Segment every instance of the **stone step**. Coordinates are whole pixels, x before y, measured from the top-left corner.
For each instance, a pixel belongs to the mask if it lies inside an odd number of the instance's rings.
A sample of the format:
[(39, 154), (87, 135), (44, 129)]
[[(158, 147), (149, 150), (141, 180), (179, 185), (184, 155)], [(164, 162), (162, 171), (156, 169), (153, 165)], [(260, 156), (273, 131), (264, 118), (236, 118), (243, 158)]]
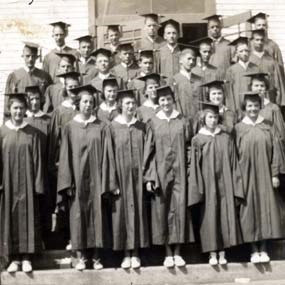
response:
[(143, 267), (138, 270), (125, 270), (118, 268), (109, 268), (99, 271), (91, 270), (87, 270), (83, 272), (78, 272), (74, 269), (44, 270), (35, 271), (29, 275), (22, 272), (18, 272), (12, 275), (4, 271), (1, 275), (1, 285), (87, 285), (91, 284), (110, 285), (181, 285), (204, 284), (252, 284), (263, 285), (267, 284), (281, 285), (285, 284), (285, 268), (285, 261), (273, 261), (269, 264), (265, 265), (253, 265), (249, 263), (231, 263), (226, 266), (211, 267), (207, 264), (200, 264), (188, 265), (184, 268), (179, 268), (167, 269), (161, 266), (151, 267)]

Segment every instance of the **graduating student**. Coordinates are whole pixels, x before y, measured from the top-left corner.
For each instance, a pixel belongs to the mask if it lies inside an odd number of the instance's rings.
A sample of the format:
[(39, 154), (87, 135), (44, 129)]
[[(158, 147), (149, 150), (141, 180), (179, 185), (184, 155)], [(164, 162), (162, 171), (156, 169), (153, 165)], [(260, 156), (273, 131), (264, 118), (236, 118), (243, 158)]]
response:
[(56, 76), (64, 73), (77, 70), (77, 67), (75, 67), (75, 62), (76, 64), (77, 58), (72, 53), (62, 52), (55, 52), (56, 55), (60, 58), (57, 69), (56, 70), (56, 75), (53, 81), (55, 83), (59, 81), (59, 78)]
[(118, 100), (121, 110), (121, 114), (116, 117), (111, 123), (111, 131), (114, 150), (118, 188), (114, 193), (112, 210), (113, 232), (113, 250), (125, 250), (125, 256), (120, 266), (125, 269), (130, 268), (139, 268), (141, 264), (139, 256), (138, 250), (149, 246), (149, 238), (146, 208), (144, 204), (145, 196), (143, 184), (144, 184), (143, 175), (143, 161), (144, 153), (146, 128), (145, 124), (135, 119), (136, 105), (135, 93), (131, 90), (118, 91)]
[(53, 80), (56, 78), (58, 65), (59, 65), (60, 57), (56, 54), (57, 52), (62, 53), (71, 53), (75, 55), (77, 55), (75, 50), (65, 45), (65, 40), (68, 34), (68, 27), (70, 27), (70, 25), (61, 21), (57, 22), (55, 22), (50, 24), (53, 28), (52, 32), (52, 36), (55, 42), (56, 47), (52, 50), (46, 55), (45, 56), (43, 62), (43, 70), (49, 74)]
[[(25, 66), (16, 70), (9, 74), (6, 83), (5, 93), (12, 93), (17, 92), (21, 93), (25, 92), (26, 86), (33, 85), (38, 85), (40, 86), (42, 97), (45, 92), (46, 88), (52, 83), (51, 77), (44, 71), (34, 66), (38, 57), (38, 50), (39, 46), (36, 44), (28, 42), (24, 42), (24, 46), (22, 56)], [(6, 107), (7, 101), (5, 97), (5, 105)], [(42, 99), (44, 103), (44, 98), (42, 98)]]
[(227, 70), (231, 64), (232, 60), (232, 50), (230, 45), (229, 47), (229, 41), (225, 39), (222, 35), (222, 16), (218, 15), (213, 15), (203, 19), (208, 21), (208, 35), (213, 41), (213, 52), (210, 58), (210, 64), (211, 64), (218, 68), (218, 70), (224, 80), (224, 77)]
[(118, 112), (117, 95), (118, 91), (118, 83), (116, 78), (109, 78), (103, 80), (103, 91), (101, 96), (103, 101), (99, 106), (97, 110), (97, 115), (100, 120), (106, 123), (110, 123), (119, 113)]
[[(200, 118), (202, 127), (192, 140), (191, 157), (191, 164), (189, 184), (188, 206), (199, 204), (201, 211), (201, 218), (200, 233), (202, 249), (203, 252), (209, 252), (209, 264), (213, 266), (219, 264), (223, 265), (227, 263), (225, 255), (225, 249), (238, 245), (241, 241), (241, 235), (238, 217), (238, 206), (240, 202), (244, 200), (244, 193), (241, 176), (241, 171), (238, 162), (237, 153), (233, 137), (228, 133), (223, 131), (219, 126), (219, 106), (208, 102), (203, 102), (201, 116)], [(220, 257), (217, 260), (217, 251)]]
[(120, 39), (122, 36), (122, 30), (121, 32), (122, 27), (119, 25), (107, 25), (107, 30), (106, 34), (107, 36), (107, 40), (110, 42), (104, 47), (109, 50), (110, 50), (112, 55), (111, 60), (111, 64), (110, 62), (111, 67), (112, 67), (120, 63), (121, 60), (119, 56), (118, 55), (118, 50), (120, 43)]
[(247, 73), (254, 72), (258, 72), (259, 69), (257, 65), (253, 63), (249, 60), (250, 56), (249, 43), (247, 37), (239, 37), (229, 44), (235, 47), (237, 59), (237, 62), (228, 68), (226, 72), (226, 80), (228, 81), (227, 88), (228, 91), (226, 105), (232, 110), (237, 113), (241, 112), (240, 111), (241, 102), (243, 102), (242, 93), (248, 90), (248, 86), (250, 82), (250, 78), (243, 76)]
[(85, 35), (75, 39), (79, 42), (79, 46), (78, 50), (80, 55), (77, 62), (78, 66), (78, 71), (80, 72), (82, 79), (82, 84), (89, 84), (91, 80), (95, 77), (98, 71), (95, 67), (95, 62), (94, 58), (90, 57), (91, 52), (93, 49), (93, 37), (89, 35)]
[(259, 68), (260, 72), (268, 73), (269, 75), (270, 86), (271, 88), (275, 87), (277, 89), (278, 95), (277, 93), (276, 103), (281, 106), (285, 106), (285, 78), (284, 71), (276, 61), (266, 52), (264, 48), (265, 38), (265, 30), (252, 30), (252, 51), (250, 57), (250, 61), (256, 64)]
[(156, 90), (160, 85), (161, 78), (160, 74), (152, 73), (139, 78), (137, 78), (145, 82), (144, 93), (144, 97), (145, 95), (146, 99), (143, 103), (137, 110), (137, 118), (141, 121), (145, 123), (151, 119), (160, 109), (157, 101), (157, 97)]
[(284, 68), (284, 64), (282, 56), (282, 53), (277, 43), (273, 41), (274, 40), (268, 38), (268, 23), (267, 18), (270, 16), (262, 12), (260, 12), (248, 19), (247, 22), (248, 22), (254, 25), (254, 29), (261, 29), (265, 30), (265, 34), (266, 36), (265, 38), (264, 49), (269, 55), (275, 59), (282, 68)]
[(69, 217), (72, 248), (77, 251), (79, 260), (75, 267), (78, 271), (86, 269), (87, 251), (93, 251), (93, 267), (98, 270), (103, 268), (98, 255), (98, 248), (104, 247), (104, 235), (103, 231), (105, 226), (102, 208), (102, 196), (103, 194), (116, 189), (115, 168), (110, 131), (106, 124), (99, 120), (96, 116), (92, 115), (95, 104), (94, 94), (96, 91), (92, 85), (84, 85), (71, 90), (79, 97), (79, 113), (66, 125), (62, 135), (59, 164), (59, 176), (57, 189), (58, 193), (57, 202), (60, 208), (63, 201), (67, 200), (70, 206)]
[(191, 221), (190, 214), (186, 209), (187, 201), (187, 175), (190, 162), (190, 148), (192, 133), (191, 127), (188, 120), (184, 118), (174, 107), (174, 96), (173, 92), (169, 86), (164, 86), (157, 89), (157, 97), (161, 110), (152, 117), (148, 124), (147, 138), (147, 142), (145, 150), (144, 177), (147, 191), (152, 192), (151, 203), (152, 241), (153, 245), (164, 245), (166, 249), (164, 266), (169, 268), (175, 266), (185, 266), (185, 262), (180, 253), (180, 245), (194, 240)]
[(201, 86), (203, 82), (202, 78), (192, 72), (193, 69), (196, 64), (196, 51), (190, 48), (186, 48), (181, 52), (179, 61), (180, 65), (180, 70), (173, 78), (172, 83), (174, 90), (175, 97), (175, 101), (177, 109), (184, 117), (189, 118), (191, 117), (194, 118), (199, 109), (198, 102), (202, 100), (202, 90)]
[(39, 132), (23, 120), (27, 108), (26, 93), (16, 93), (14, 94), (8, 94), (8, 107), (10, 114), (10, 118), (0, 129), (1, 157), (1, 188), (0, 192), (1, 198), (1, 218), (0, 231), (3, 238), (0, 248), (1, 255), (8, 256), (11, 262), (7, 270), (10, 274), (20, 270), (21, 262), (23, 272), (31, 272), (32, 268), (31, 259), (32, 255), (41, 250), (42, 244), (40, 226), (39, 198), (44, 192), (43, 172), (42, 163), (42, 153)]
[(284, 238), (284, 225), (282, 224), (280, 198), (278, 197), (279, 177), (279, 168), (278, 159), (279, 155), (271, 124), (260, 115), (261, 106), (262, 102), (258, 92), (246, 92), (244, 95), (244, 102), (243, 109), (245, 112), (245, 116), (242, 121), (235, 126), (236, 138), (236, 144), (238, 149), (239, 161), (242, 170), (242, 179), (244, 184), (245, 194), (245, 202), (241, 204), (240, 211), (240, 221), (243, 241), (246, 243), (251, 243), (252, 248), (251, 263), (269, 262), (270, 258), (267, 253), (266, 244), (266, 240)]
[(120, 63), (114, 66), (112, 70), (113, 74), (117, 77), (118, 77), (122, 78), (124, 82), (124, 86), (127, 86), (131, 80), (135, 78), (137, 75), (139, 68), (139, 67), (135, 61), (134, 50), (134, 49), (133, 45), (129, 43), (124, 43), (126, 44), (120, 44), (117, 50), (118, 50), (118, 56), (120, 59)]
[(163, 28), (163, 34), (166, 44), (162, 46), (159, 50), (159, 68), (158, 66), (159, 73), (168, 78), (172, 78), (179, 70), (179, 61), (180, 49), (178, 44), (178, 40), (180, 31), (180, 25), (176, 20), (170, 19), (160, 24)]

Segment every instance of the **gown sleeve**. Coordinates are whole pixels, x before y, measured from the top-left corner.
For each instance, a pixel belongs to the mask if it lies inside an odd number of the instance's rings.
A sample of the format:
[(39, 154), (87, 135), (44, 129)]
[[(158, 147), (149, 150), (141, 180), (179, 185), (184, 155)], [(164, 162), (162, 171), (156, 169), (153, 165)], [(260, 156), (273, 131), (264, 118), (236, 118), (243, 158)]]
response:
[(38, 132), (36, 132), (34, 136), (33, 147), (33, 171), (35, 176), (34, 177), (34, 182), (35, 192), (38, 194), (44, 194), (44, 178), (43, 174), (42, 155), (42, 151), (41, 147), (40, 136)]

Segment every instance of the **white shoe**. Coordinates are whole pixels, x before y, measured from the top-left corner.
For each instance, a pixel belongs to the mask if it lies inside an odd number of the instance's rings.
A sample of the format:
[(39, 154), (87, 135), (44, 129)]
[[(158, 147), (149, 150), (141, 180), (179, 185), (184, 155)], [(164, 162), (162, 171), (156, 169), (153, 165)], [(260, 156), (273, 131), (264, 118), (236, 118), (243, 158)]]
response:
[(220, 252), (219, 253), (219, 260), (218, 261), (220, 265), (226, 265), (227, 263), (227, 259), (225, 257), (225, 253), (226, 252), (222, 251)]
[(66, 246), (66, 250), (69, 251), (73, 250), (72, 249), (72, 245), (70, 240), (69, 242)]
[(211, 266), (215, 266), (218, 265), (217, 255), (216, 252), (211, 252), (209, 258), (209, 263)]
[(22, 263), (22, 271), (26, 273), (32, 272), (33, 269), (32, 268), (31, 261), (27, 260), (23, 260)]
[(20, 262), (18, 261), (12, 261), (7, 269), (7, 272), (10, 273), (14, 273), (20, 270)]
[(133, 269), (137, 269), (141, 267), (141, 261), (139, 257), (137, 257), (133, 256), (131, 259), (131, 266)]
[(121, 264), (121, 268), (125, 269), (129, 269), (131, 266), (131, 258), (129, 257), (125, 257), (122, 262)]
[(184, 267), (186, 264), (185, 260), (179, 255), (175, 255), (173, 259), (174, 259), (174, 262), (177, 267)]
[(163, 264), (166, 268), (170, 268), (174, 267), (175, 263), (174, 264), (174, 260), (172, 256), (166, 256), (164, 261)]
[(254, 264), (260, 263), (260, 256), (258, 252), (255, 252), (251, 254), (250, 262)]
[(270, 262), (270, 258), (266, 252), (265, 251), (261, 251), (263, 252), (260, 252), (259, 256), (260, 260), (260, 263), (266, 263)]
[(93, 259), (93, 268), (96, 270), (100, 270), (104, 268), (101, 262), (100, 263), (100, 259)]
[(81, 271), (85, 270), (86, 268), (85, 260), (82, 258), (81, 257), (78, 261), (78, 262), (75, 267), (76, 270)]

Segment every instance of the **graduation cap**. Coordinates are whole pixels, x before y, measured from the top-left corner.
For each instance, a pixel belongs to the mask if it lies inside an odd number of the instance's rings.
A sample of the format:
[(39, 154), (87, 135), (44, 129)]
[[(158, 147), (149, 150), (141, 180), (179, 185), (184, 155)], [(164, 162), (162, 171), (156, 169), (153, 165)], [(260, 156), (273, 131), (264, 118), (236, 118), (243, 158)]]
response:
[(258, 13), (247, 20), (247, 22), (254, 24), (257, 18), (258, 19), (263, 19), (265, 20), (270, 16), (262, 12), (260, 12)]
[(208, 16), (202, 19), (203, 20), (208, 20), (206, 21), (215, 20), (221, 21), (222, 19), (222, 15), (214, 14), (209, 16)]
[(55, 22), (48, 24), (54, 27), (58, 26), (62, 28), (63, 30), (67, 30), (71, 25), (66, 23), (62, 21), (59, 21)]
[(41, 95), (41, 90), (39, 85), (30, 85), (32, 86), (27, 86), (25, 87), (25, 91), (27, 94), (30, 93), (40, 93)]
[(242, 94), (245, 102), (246, 99), (256, 99), (260, 100), (261, 98), (259, 94), (259, 92), (253, 91), (245, 91), (247, 92), (243, 92)]
[(236, 39), (230, 42), (229, 45), (234, 46), (236, 46), (240, 44), (247, 44), (247, 45), (249, 44), (249, 40), (248, 37), (241, 36)]
[(121, 45), (120, 43), (117, 49), (119, 51), (134, 50), (134, 47), (132, 43), (122, 43)]
[(56, 75), (57, 77), (67, 79), (65, 78), (79, 79), (80, 75), (81, 77), (80, 73), (79, 73), (75, 71), (72, 71), (68, 72)]
[(265, 37), (266, 35), (266, 31), (263, 29), (255, 29), (251, 31), (252, 33), (252, 38), (255, 34)]
[(99, 55), (103, 55), (109, 58), (112, 56), (112, 52), (110, 50), (103, 48), (98, 48), (100, 49), (93, 50), (90, 55), (96, 57)]
[(22, 42), (24, 43), (24, 47), (25, 47), (29, 48), (32, 52), (36, 54), (38, 53), (39, 45), (35, 43), (26, 41)]
[(74, 94), (79, 95), (80, 95), (81, 92), (86, 92), (92, 95), (95, 93), (96, 93), (97, 89), (93, 86), (90, 84), (86, 84), (88, 85), (84, 85), (68, 90)]
[(163, 86), (156, 89), (157, 96), (157, 100), (159, 100), (160, 97), (162, 97), (166, 96), (171, 95), (174, 100), (174, 94), (170, 86), (166, 85), (167, 86)]
[(57, 55), (61, 58), (68, 58), (71, 63), (73, 64), (76, 60), (76, 59), (75, 55), (70, 53), (56, 52), (56, 56)]
[(209, 81), (201, 85), (203, 87), (209, 87), (207, 88), (216, 87), (222, 87), (224, 85), (224, 81), (220, 80), (212, 80), (210, 81)]
[(73, 40), (75, 40), (79, 42), (79, 43), (84, 42), (91, 42), (93, 38), (96, 38), (90, 35), (85, 35), (80, 37), (79, 37)]
[(190, 41), (192, 42), (188, 43), (194, 46), (200, 47), (201, 45), (206, 44), (210, 46), (212, 45), (213, 41), (210, 37), (205, 37), (198, 39), (194, 41)]
[(107, 31), (111, 30), (112, 31), (117, 32), (121, 32), (121, 29), (122, 25), (116, 24), (113, 24), (109, 25), (103, 25), (107, 27)]
[(252, 78), (264, 78), (269, 75), (268, 73), (260, 72), (252, 72), (250, 73), (246, 73), (244, 76)]
[(152, 50), (141, 50), (139, 51), (139, 55), (140, 59), (142, 57), (148, 57), (146, 58), (154, 57), (154, 51)]
[(179, 34), (180, 32), (180, 23), (174, 20), (174, 19), (170, 19), (161, 23), (161, 29), (164, 31), (167, 26), (171, 26), (175, 28)]
[(7, 93), (4, 95), (8, 97), (8, 100), (15, 99), (16, 99), (24, 103), (25, 103), (26, 107), (27, 105), (27, 94), (25, 93)]
[(126, 90), (119, 90), (117, 94), (117, 101), (122, 100), (124, 98), (129, 98), (136, 99), (136, 95), (135, 91), (137, 90), (134, 89), (130, 89)]
[(152, 84), (152, 82), (160, 84), (161, 76), (160, 74), (156, 73), (151, 73), (149, 74), (148, 74), (144, 76), (143, 76), (136, 78), (138, 79), (145, 82), (147, 85), (150, 81)]
[(160, 19), (161, 18), (165, 16), (163, 16), (158, 14), (152, 13), (146, 13), (144, 14), (140, 14), (140, 16), (145, 18), (145, 19), (149, 18), (153, 20), (158, 23), (159, 23)]
[(205, 102), (201, 101), (199, 102), (203, 111), (210, 111), (216, 114), (219, 114), (219, 106), (215, 104), (209, 102)]
[(113, 78), (108, 78), (104, 79), (102, 85), (103, 89), (107, 86), (117, 86), (117, 87), (119, 86), (118, 83), (117, 79), (115, 77)]

